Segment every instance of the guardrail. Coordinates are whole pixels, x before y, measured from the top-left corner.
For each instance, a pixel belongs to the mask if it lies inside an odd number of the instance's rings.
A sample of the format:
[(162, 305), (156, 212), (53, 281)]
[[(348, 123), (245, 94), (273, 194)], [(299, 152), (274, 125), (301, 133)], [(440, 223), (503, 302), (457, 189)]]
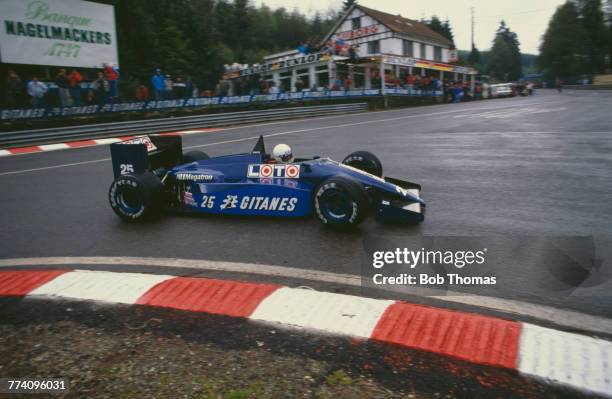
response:
[[(383, 95), (380, 89), (350, 89), (352, 90), (289, 92), (270, 94), (205, 97), (194, 97), (177, 99), (134, 101), (76, 106), (37, 108), (14, 108), (0, 109), (0, 121), (7, 122), (22, 120), (31, 120), (47, 118), (99, 115), (115, 113), (166, 111), (182, 109), (197, 109), (221, 107), (236, 105), (258, 104), (276, 104), (286, 102), (300, 102), (350, 99), (379, 97)], [(384, 96), (437, 97), (443, 94), (439, 91), (427, 91), (398, 88), (386, 88)]]
[(353, 103), (351, 104), (333, 104), (322, 106), (312, 106), (237, 112), (178, 117), (152, 119), (124, 122), (110, 123), (43, 129), (0, 132), (0, 147), (40, 144), (71, 140), (100, 138), (139, 134), (157, 133), (189, 128), (201, 128), (233, 125), (266, 121), (298, 118), (364, 111), (368, 109), (368, 103)]

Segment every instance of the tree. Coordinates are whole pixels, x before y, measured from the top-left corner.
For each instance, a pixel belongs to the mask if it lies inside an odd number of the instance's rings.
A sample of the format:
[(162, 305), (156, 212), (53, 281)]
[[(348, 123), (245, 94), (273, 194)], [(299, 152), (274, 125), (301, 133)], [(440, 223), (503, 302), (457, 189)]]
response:
[(470, 53), (467, 60), (469, 64), (474, 66), (480, 63), (481, 59), (481, 55), (480, 52), (474, 44)]
[[(174, 76), (180, 74), (191, 77), (200, 89), (213, 88), (222, 74), (224, 64), (261, 62), (263, 55), (296, 48), (299, 43), (309, 40), (320, 40), (331, 28), (338, 15), (332, 11), (308, 17), (296, 11), (288, 12), (284, 8), (272, 9), (264, 5), (257, 7), (250, 0), (95, 0), (99, 2), (115, 6), (116, 23), (121, 74), (120, 83), (149, 82), (155, 68), (160, 67), (164, 72)], [(133, 93), (131, 89), (121, 89), (121, 93)]]
[(443, 23), (435, 14), (428, 20), (422, 20), (420, 21), (434, 31), (440, 34), (450, 40), (454, 45), (454, 39), (451, 26), (449, 20), (445, 20)]
[(573, 76), (579, 74), (582, 61), (582, 43), (581, 39), (582, 35), (582, 31), (577, 6), (571, 1), (567, 1), (566, 3), (557, 8), (544, 35), (542, 43), (540, 47), (540, 55), (538, 59), (538, 64), (547, 74), (549, 78)]
[(580, 0), (580, 7), (579, 11), (582, 30), (582, 44), (583, 54), (582, 73), (590, 74), (603, 73), (605, 68), (606, 53), (608, 49), (607, 36), (607, 32), (601, 0)]
[(495, 78), (499, 80), (518, 80), (522, 75), (522, 62), (518, 38), (516, 34), (509, 29), (503, 20), (502, 20), (496, 33), (490, 53), (490, 58), (488, 68), (488, 72)]

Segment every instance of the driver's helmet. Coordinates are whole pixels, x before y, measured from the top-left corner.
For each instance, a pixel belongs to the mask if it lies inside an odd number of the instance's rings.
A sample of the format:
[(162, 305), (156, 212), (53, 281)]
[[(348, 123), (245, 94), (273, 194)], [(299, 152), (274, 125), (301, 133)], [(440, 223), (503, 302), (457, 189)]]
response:
[(276, 161), (280, 163), (291, 163), (294, 159), (291, 147), (286, 144), (277, 144), (273, 149), (272, 154), (272, 158)]

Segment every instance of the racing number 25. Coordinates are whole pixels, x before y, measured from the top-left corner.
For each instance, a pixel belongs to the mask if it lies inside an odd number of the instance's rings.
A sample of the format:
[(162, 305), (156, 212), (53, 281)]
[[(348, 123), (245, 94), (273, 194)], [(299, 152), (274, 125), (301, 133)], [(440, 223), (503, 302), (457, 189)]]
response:
[(132, 164), (120, 164), (120, 172), (122, 175), (135, 172), (134, 171), (134, 168)]
[(204, 195), (202, 198), (202, 201), (200, 206), (201, 208), (205, 208), (212, 209), (214, 206), (214, 204), (216, 196), (208, 196)]

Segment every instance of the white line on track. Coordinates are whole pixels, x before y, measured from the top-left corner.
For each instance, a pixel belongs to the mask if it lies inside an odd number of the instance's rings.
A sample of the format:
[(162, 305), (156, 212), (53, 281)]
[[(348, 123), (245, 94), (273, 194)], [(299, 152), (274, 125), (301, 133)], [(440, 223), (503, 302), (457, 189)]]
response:
[[(246, 263), (204, 260), (169, 258), (131, 257), (42, 257), (33, 258), (0, 259), (0, 267), (33, 266), (58, 266), (111, 265), (165, 267), (250, 274), (337, 284), (354, 287), (362, 287), (361, 276), (281, 266)], [(429, 297), (442, 301), (491, 309), (513, 315), (518, 315), (552, 323), (560, 327), (590, 332), (596, 334), (609, 334), (612, 330), (612, 319), (602, 317), (564, 309), (515, 300), (447, 291), (445, 296), (440, 296), (438, 290), (418, 288), (418, 296)], [(386, 291), (410, 294), (405, 287), (398, 288), (386, 287)]]

